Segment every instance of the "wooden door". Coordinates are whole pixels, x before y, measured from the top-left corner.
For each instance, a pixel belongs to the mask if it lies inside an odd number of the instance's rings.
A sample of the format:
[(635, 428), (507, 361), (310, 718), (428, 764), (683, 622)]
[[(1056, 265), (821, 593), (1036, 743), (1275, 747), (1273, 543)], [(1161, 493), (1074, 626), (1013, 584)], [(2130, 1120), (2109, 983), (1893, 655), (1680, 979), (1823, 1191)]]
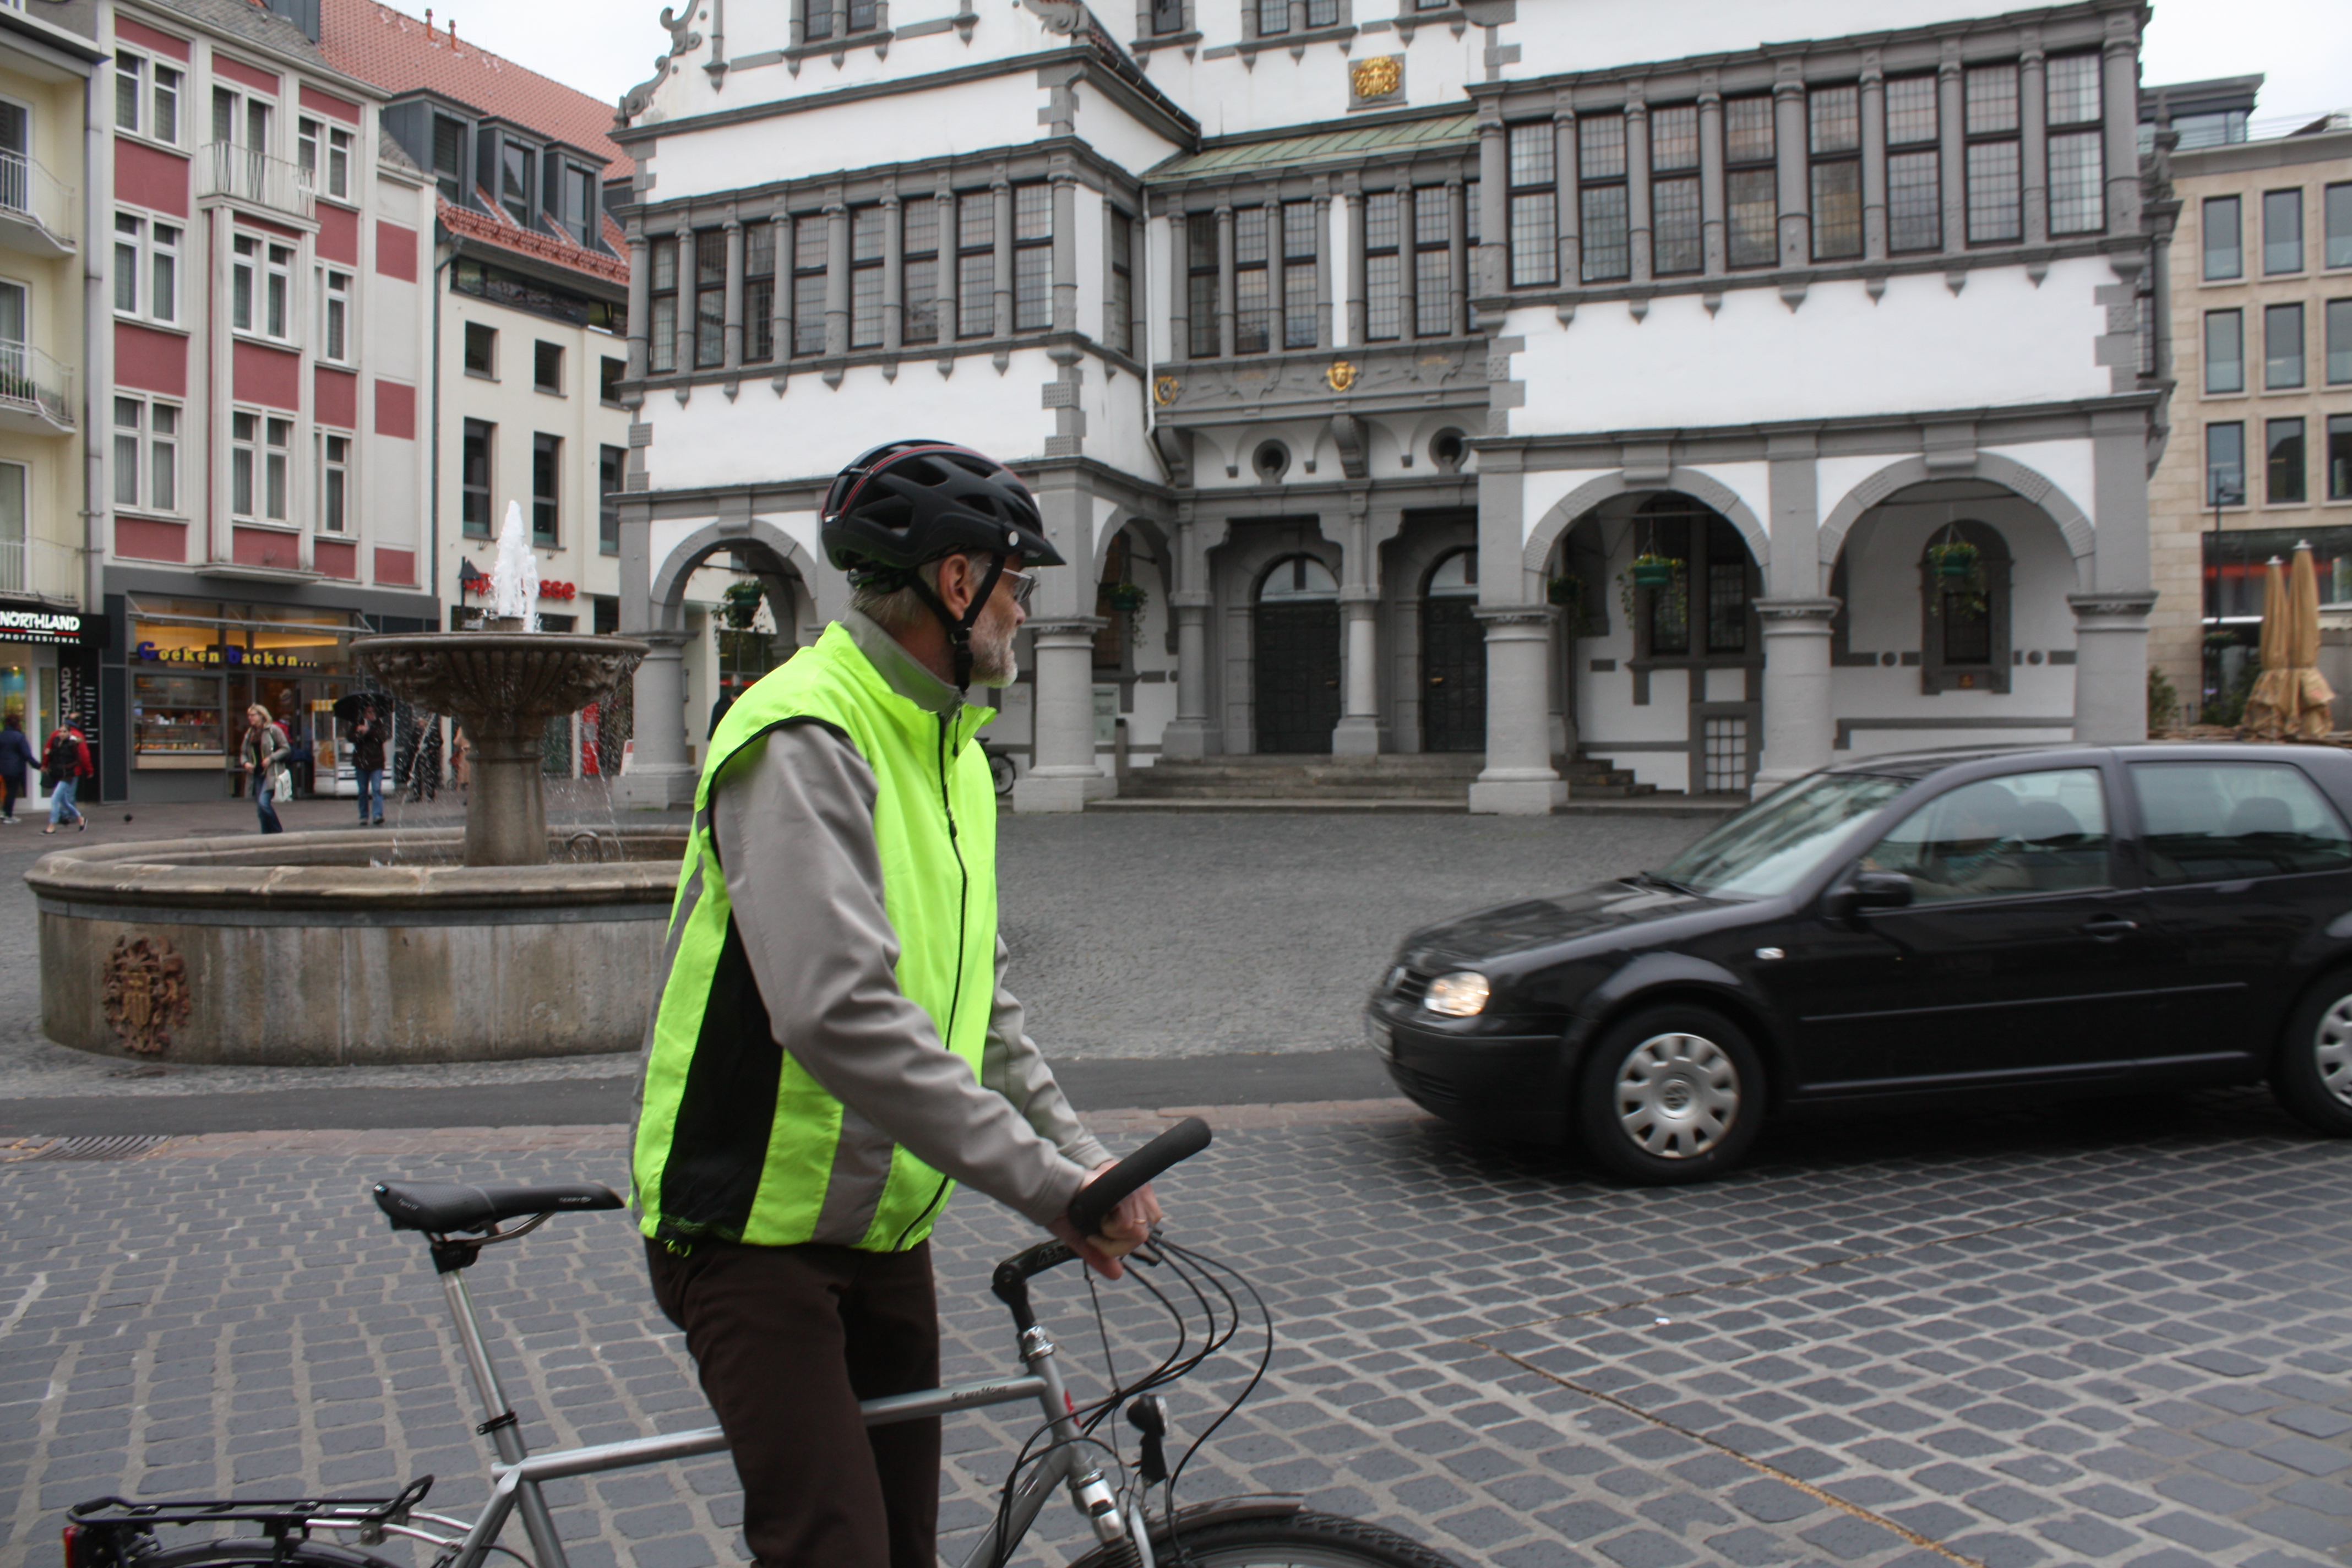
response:
[(1255, 610), (1255, 681), (1256, 750), (1261, 753), (1328, 753), (1341, 710), (1339, 605), (1330, 601), (1258, 604)]
[(1485, 637), (1475, 613), (1476, 599), (1465, 596), (1433, 596), (1423, 601), (1422, 620), (1423, 749), (1430, 752), (1476, 752), (1485, 751), (1486, 711)]

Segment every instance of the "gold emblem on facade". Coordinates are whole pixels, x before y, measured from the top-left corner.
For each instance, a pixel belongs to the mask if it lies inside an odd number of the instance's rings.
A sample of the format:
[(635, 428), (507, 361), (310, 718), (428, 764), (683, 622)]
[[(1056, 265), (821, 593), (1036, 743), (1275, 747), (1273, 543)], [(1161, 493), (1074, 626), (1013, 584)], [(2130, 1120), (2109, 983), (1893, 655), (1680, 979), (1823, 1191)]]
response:
[(131, 1053), (159, 1055), (171, 1045), (171, 1030), (184, 1022), (194, 1004), (184, 960), (167, 940), (127, 935), (118, 939), (104, 968), (104, 1010), (107, 1020)]
[(1372, 58), (1355, 64), (1350, 70), (1351, 89), (1360, 100), (1381, 98), (1396, 91), (1401, 82), (1402, 73), (1400, 61), (1394, 56)]
[(1153, 388), (1154, 402), (1163, 407), (1172, 405), (1181, 395), (1182, 387), (1181, 380), (1174, 376), (1163, 375), (1156, 379)]
[(1333, 363), (1326, 374), (1327, 384), (1334, 393), (1345, 393), (1354, 384), (1358, 374), (1357, 367), (1351, 362), (1341, 360)]

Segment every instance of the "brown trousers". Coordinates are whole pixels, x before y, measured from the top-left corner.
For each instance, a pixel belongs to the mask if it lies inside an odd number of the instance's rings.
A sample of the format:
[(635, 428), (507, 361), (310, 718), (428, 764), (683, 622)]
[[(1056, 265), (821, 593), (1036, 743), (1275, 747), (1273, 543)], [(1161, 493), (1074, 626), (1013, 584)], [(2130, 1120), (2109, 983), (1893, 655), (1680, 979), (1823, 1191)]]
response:
[(705, 1242), (681, 1255), (647, 1242), (653, 1291), (662, 1310), (685, 1333), (704, 1392), (730, 1441), (744, 1496), (744, 1533), (761, 1568), (935, 1568), (941, 1439), (938, 1417), (866, 1428), (856, 1407), (861, 1399), (937, 1387), (940, 1380), (939, 1328), (928, 1243), (903, 1253), (872, 1253), (835, 1246), (759, 1247)]

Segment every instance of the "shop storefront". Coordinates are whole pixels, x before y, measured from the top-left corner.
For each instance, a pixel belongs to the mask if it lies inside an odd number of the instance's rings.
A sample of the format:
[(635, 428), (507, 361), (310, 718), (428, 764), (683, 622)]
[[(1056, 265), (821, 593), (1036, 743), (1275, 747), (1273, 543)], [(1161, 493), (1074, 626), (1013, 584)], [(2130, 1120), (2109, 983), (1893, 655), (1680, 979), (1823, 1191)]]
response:
[[(68, 719), (83, 730), (97, 754), (100, 740), (97, 725), (97, 667), (105, 631), (105, 617), (27, 601), (0, 597), (0, 716), (17, 720), (37, 752), (47, 734)], [(85, 787), (86, 798), (98, 798)]]

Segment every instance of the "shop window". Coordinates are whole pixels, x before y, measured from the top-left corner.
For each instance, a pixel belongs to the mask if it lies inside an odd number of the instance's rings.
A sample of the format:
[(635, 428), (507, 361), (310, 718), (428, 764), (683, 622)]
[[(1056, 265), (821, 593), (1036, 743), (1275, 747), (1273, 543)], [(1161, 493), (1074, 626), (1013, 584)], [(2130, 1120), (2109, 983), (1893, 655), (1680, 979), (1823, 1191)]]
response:
[[(1921, 681), (1924, 693), (1961, 690), (2010, 691), (2011, 678), (2011, 557), (1999, 531), (1979, 521), (1960, 520), (1936, 530), (1923, 549), (1919, 561), (1923, 620)], [(1957, 559), (1953, 545), (1973, 547), (1973, 560)]]
[(492, 534), (492, 455), (497, 426), (469, 418), (463, 423), (461, 444), (461, 528), (467, 537), (488, 540)]
[(561, 466), (563, 443), (561, 437), (542, 433), (533, 436), (532, 479), (532, 543), (552, 547), (560, 543)]

